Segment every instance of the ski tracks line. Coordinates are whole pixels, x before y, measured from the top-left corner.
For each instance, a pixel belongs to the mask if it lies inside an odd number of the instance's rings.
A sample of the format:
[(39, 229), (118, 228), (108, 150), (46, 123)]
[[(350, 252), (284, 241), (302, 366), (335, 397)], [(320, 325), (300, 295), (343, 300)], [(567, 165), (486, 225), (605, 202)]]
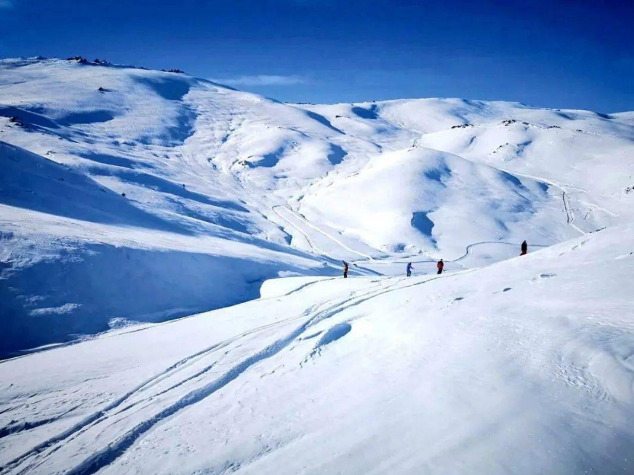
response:
[[(90, 415), (59, 434), (46, 440), (9, 462), (0, 469), (1, 474), (16, 468), (30, 457), (36, 456), (51, 448), (51, 453), (56, 451), (61, 443), (73, 440), (95, 425), (111, 417), (109, 413), (118, 408), (129, 399), (170, 376), (187, 365), (212, 352), (225, 347), (239, 339), (264, 330), (305, 317), (315, 311), (316, 306), (312, 306), (302, 313), (288, 318), (252, 329), (220, 342), (184, 358), (148, 379), (116, 399), (106, 406)], [(44, 460), (40, 463), (36, 460), (18, 473), (24, 473), (40, 465)], [(143, 401), (138, 401), (117, 411), (114, 415), (125, 411)], [(198, 374), (188, 378), (187, 381), (201, 375), (211, 369), (210, 365)], [(179, 386), (187, 380), (175, 385), (171, 389)]]
[(282, 207), (291, 210), (287, 206), (281, 205), (276, 205), (271, 207), (271, 210), (279, 217), (286, 222), (292, 227), (298, 231), (304, 237), (311, 248), (319, 254), (323, 255), (331, 259), (333, 259), (332, 257), (325, 253), (315, 245), (307, 234), (301, 229), (294, 224), (287, 218), (277, 211), (277, 208)]
[[(414, 260), (418, 255), (409, 255), (411, 256), (399, 257), (392, 260), (388, 259), (376, 260), (374, 264), (404, 264), (410, 262), (415, 264), (426, 263), (435, 263), (438, 261), (434, 259)], [(517, 243), (512, 243), (501, 241), (482, 241), (467, 245), (464, 254), (452, 260), (444, 260), (448, 263), (456, 263), (464, 259), (470, 255), (473, 248), (481, 245), (490, 244), (495, 244), (511, 246), (517, 246)], [(531, 244), (532, 247), (549, 247), (549, 245), (543, 244)], [(354, 261), (351, 263), (356, 264), (356, 262), (365, 262), (363, 261)]]
[(510, 171), (499, 168), (497, 169), (506, 173), (523, 177), (548, 184), (549, 185), (559, 188), (562, 192), (562, 198), (564, 209), (566, 213), (567, 219), (567, 223), (576, 230), (583, 235), (588, 234), (582, 230), (576, 225), (574, 224), (575, 218), (574, 212), (572, 210), (569, 205), (568, 198), (568, 192), (566, 188), (562, 185), (556, 182), (544, 178)]
[(67, 473), (71, 475), (90, 475), (113, 463), (122, 455), (142, 436), (159, 423), (164, 421), (185, 409), (205, 399), (235, 380), (252, 366), (274, 356), (287, 347), (309, 328), (324, 320), (350, 308), (387, 293), (424, 284), (437, 279), (453, 277), (474, 271), (474, 269), (448, 275), (435, 277), (403, 286), (398, 285), (408, 278), (397, 278), (396, 282), (375, 286), (370, 290), (360, 295), (354, 295), (310, 316), (310, 309), (304, 312), (300, 316), (309, 316), (307, 320), (286, 336), (270, 344), (263, 349), (248, 357), (227, 371), (217, 379), (197, 389), (193, 390), (149, 419), (143, 421), (117, 440), (92, 455)]
[(275, 213), (300, 232), (307, 240), (311, 246), (322, 254), (333, 259), (332, 257), (322, 251), (316, 246), (312, 242), (304, 231), (280, 214), (277, 210), (277, 208), (283, 208), (285, 209), (300, 221), (331, 240), (341, 247), (348, 251), (363, 257), (368, 260), (372, 261), (375, 259), (371, 256), (351, 248), (341, 241), (313, 224), (303, 216), (286, 205), (276, 205), (271, 208)]
[[(109, 413), (118, 408), (129, 399), (174, 374), (177, 370), (181, 370), (208, 354), (225, 347), (239, 339), (250, 335), (288, 322), (306, 316), (303, 314), (258, 327), (239, 334), (226, 340), (217, 343), (182, 359), (143, 382), (124, 394), (103, 408), (88, 416), (61, 433), (42, 442), (0, 468), (0, 473), (4, 473), (17, 467), (29, 457), (37, 456), (46, 450), (66, 441), (72, 440), (95, 425), (110, 417)], [(162, 394), (212, 369), (208, 366), (198, 373), (160, 393)], [(119, 411), (115, 412), (115, 415), (125, 411), (143, 401), (141, 400), (124, 407)], [(20, 474), (39, 465), (35, 460), (34, 464), (19, 472)], [(54, 422), (59, 418), (52, 418), (46, 422)], [(314, 307), (310, 307), (307, 312), (313, 311)]]
[[(390, 292), (424, 284), (440, 278), (453, 277), (474, 270), (470, 270), (439, 277), (435, 277), (403, 286), (398, 285), (407, 278), (399, 278), (394, 282), (374, 286), (368, 291), (360, 295), (356, 293), (322, 310), (315, 311), (319, 306), (313, 306), (298, 315), (248, 331), (200, 351), (177, 362), (129, 391), (102, 409), (94, 413), (60, 434), (47, 440), (5, 465), (0, 472), (4, 472), (18, 468), (28, 457), (37, 456), (49, 448), (53, 448), (51, 454), (61, 448), (60, 443), (74, 439), (96, 424), (111, 417), (108, 413), (122, 405), (128, 399), (169, 376), (172, 372), (198, 357), (223, 347), (238, 339), (261, 330), (302, 318), (309, 318), (290, 333), (243, 360), (213, 381), (199, 388), (193, 390), (153, 416), (138, 424), (118, 439), (110, 443), (67, 472), (74, 475), (83, 475), (92, 474), (111, 464), (130, 448), (134, 443), (157, 424), (175, 415), (181, 411), (203, 400), (229, 384), (254, 365), (274, 356), (288, 346), (310, 327), (344, 310), (361, 304), (371, 299)], [(167, 392), (210, 370), (215, 365), (210, 365), (195, 375), (170, 387)], [(39, 466), (48, 459), (43, 459), (22, 468), (18, 473), (25, 473)], [(122, 413), (130, 407), (126, 407), (114, 414)]]
[[(107, 413), (118, 407), (131, 397), (139, 392), (152, 386), (160, 381), (182, 366), (200, 356), (215, 350), (222, 343), (219, 343), (180, 360), (166, 369), (151, 377), (116, 399), (97, 412), (93, 413), (64, 431), (57, 435), (44, 441), (18, 457), (7, 463), (4, 467), (0, 467), (0, 473), (13, 469), (30, 456), (38, 455), (45, 450), (59, 443), (68, 439), (72, 436), (87, 428), (107, 415)], [(48, 422), (53, 422), (59, 418), (54, 418)]]
[[(252, 366), (277, 354), (289, 345), (307, 329), (323, 319), (328, 318), (349, 306), (356, 305), (372, 297), (373, 293), (382, 294), (373, 290), (359, 296), (350, 297), (322, 311), (318, 311), (311, 318), (309, 309), (299, 316), (310, 317), (306, 321), (285, 337), (276, 341), (242, 361), (230, 369), (217, 379), (197, 389), (191, 391), (169, 406), (165, 408), (150, 418), (140, 423), (117, 440), (92, 455), (67, 473), (74, 475), (85, 475), (92, 474), (111, 464), (123, 454), (133, 443), (157, 424), (167, 419), (188, 407), (201, 401), (218, 391), (237, 378)], [(359, 301), (350, 304), (355, 298)]]
[[(402, 287), (398, 285), (406, 278), (399, 278), (394, 282), (389, 282), (386, 286), (383, 282), (360, 295), (356, 293), (322, 310), (314, 312), (314, 307), (309, 308), (301, 314), (285, 320), (287, 321), (308, 316), (307, 320), (290, 333), (243, 360), (213, 381), (201, 387), (191, 391), (153, 416), (138, 424), (118, 439), (112, 442), (86, 459), (66, 473), (77, 475), (83, 475), (92, 474), (111, 464), (127, 451), (137, 440), (159, 423), (168, 419), (185, 409), (205, 399), (235, 380), (251, 367), (258, 363), (274, 356), (292, 343), (305, 331), (319, 322), (332, 316), (348, 308), (355, 306), (380, 295), (396, 290), (426, 283), (440, 277), (437, 277), (420, 282), (416, 282)], [(20, 458), (21, 462), (28, 454)], [(456, 273), (445, 277), (457, 275)], [(56, 441), (61, 439), (57, 436)], [(52, 444), (48, 442), (47, 447)]]

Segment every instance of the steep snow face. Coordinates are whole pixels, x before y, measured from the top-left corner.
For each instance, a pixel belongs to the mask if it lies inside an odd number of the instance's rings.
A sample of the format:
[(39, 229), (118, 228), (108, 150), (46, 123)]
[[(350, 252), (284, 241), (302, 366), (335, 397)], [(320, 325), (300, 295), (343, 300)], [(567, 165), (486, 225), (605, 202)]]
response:
[(352, 275), (401, 274), (408, 259), (416, 262), (418, 271), (431, 270), (434, 259), (447, 258), (449, 270), (469, 268), (516, 256), (520, 240), (528, 239), (532, 248), (548, 245), (632, 218), (634, 127), (628, 114), (601, 115), (590, 112), (536, 109), (513, 103), (429, 99), (321, 106), (292, 106), (182, 74), (60, 60), (22, 59), (0, 61), (0, 223), (1, 241), (0, 310), (5, 338), (0, 338), (0, 357), (15, 351), (103, 331), (127, 321), (159, 321), (255, 298), (264, 279), (289, 275), (332, 275), (340, 272), (340, 259), (350, 261)]
[(263, 298), (244, 304), (146, 328), (121, 329), (92, 340), (0, 363), (0, 465), (5, 473), (227, 473), (258, 474), (387, 473), (422, 474), (633, 473), (634, 397), (634, 300), (634, 226), (628, 225), (608, 229), (486, 267), (435, 276), (277, 279), (266, 283)]

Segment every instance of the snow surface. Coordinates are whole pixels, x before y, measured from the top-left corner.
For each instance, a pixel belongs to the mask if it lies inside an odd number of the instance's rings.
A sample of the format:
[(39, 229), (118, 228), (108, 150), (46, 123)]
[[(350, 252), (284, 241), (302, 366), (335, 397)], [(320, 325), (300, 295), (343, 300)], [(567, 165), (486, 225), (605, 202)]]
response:
[(286, 293), (184, 319), (103, 336), (81, 343), (10, 360), (0, 365), (0, 461), (6, 473), (363, 473), (606, 473), (632, 473), (634, 438), (634, 301), (634, 226), (626, 225), (588, 235), (531, 254), (484, 267), (436, 276), (316, 279)]
[(0, 155), (1, 309), (5, 338), (0, 339), (0, 357), (22, 350), (106, 331), (120, 321), (160, 321), (253, 299), (265, 279), (294, 275), (337, 275), (343, 259), (350, 261), (353, 275), (401, 275), (406, 261), (413, 260), (421, 272), (433, 270), (434, 261), (443, 257), (454, 270), (481, 265), (516, 256), (518, 243), (526, 238), (534, 249), (632, 219), (634, 161), (634, 127), (627, 112), (608, 116), (591, 112), (538, 109), (514, 103), (429, 99), (321, 106), (285, 104), (182, 74), (64, 60), (17, 59), (0, 61)]
[[(634, 124), (631, 111), (614, 114), (535, 108), (516, 103), (444, 99), (422, 99), (334, 105), (285, 104), (183, 74), (64, 60), (12, 59), (0, 63), (0, 358), (32, 352), (0, 363), (0, 473), (490, 473), (634, 473), (634, 406), (634, 283)], [(342, 259), (350, 263), (350, 279), (341, 279)], [(523, 239), (529, 242), (529, 256), (517, 257)], [(437, 277), (434, 263), (443, 257), (446, 272)], [(414, 277), (404, 277), (406, 263), (414, 264)]]

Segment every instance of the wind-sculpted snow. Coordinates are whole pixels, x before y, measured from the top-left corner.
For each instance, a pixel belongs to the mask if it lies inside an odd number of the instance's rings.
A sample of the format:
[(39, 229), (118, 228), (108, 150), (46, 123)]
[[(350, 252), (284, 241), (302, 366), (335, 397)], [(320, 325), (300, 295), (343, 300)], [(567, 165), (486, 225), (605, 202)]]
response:
[(350, 332), (352, 328), (350, 324), (343, 322), (344, 323), (339, 323), (329, 329), (320, 339), (317, 344), (317, 348), (327, 345), (342, 338)]
[(445, 258), (449, 272), (484, 265), (515, 256), (524, 238), (535, 249), (633, 219), (632, 192), (634, 129), (630, 115), (532, 108), (518, 103), (473, 101), (460, 99), (421, 99), (321, 106), (285, 104), (183, 74), (107, 64), (39, 58), (0, 61), (0, 239), (1, 357), (38, 345), (63, 343), (125, 323), (159, 321), (255, 298), (264, 279), (296, 275), (329, 276), (341, 274), (341, 259), (350, 262), (351, 276), (403, 274), (406, 262), (416, 262), (417, 272), (433, 272), (436, 259)]

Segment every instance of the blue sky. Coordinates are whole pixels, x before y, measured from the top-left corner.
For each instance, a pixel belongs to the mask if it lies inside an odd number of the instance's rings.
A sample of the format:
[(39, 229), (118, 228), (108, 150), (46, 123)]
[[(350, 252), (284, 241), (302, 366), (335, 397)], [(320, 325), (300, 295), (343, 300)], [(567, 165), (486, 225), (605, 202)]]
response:
[(239, 0), (225, 1), (181, 0), (177, 1), (145, 0), (109, 1), (87, 0), (0, 0), (0, 57), (32, 56), (63, 57), (78, 55), (155, 68), (180, 68), (194, 75), (223, 81), (240, 89), (249, 90), (285, 101), (308, 102), (346, 102), (413, 97), (463, 97), (473, 99), (520, 101), (532, 105), (559, 108), (585, 108), (606, 113), (634, 109), (634, 1), (566, 0), (533, 1), (499, 0), (389, 0)]

